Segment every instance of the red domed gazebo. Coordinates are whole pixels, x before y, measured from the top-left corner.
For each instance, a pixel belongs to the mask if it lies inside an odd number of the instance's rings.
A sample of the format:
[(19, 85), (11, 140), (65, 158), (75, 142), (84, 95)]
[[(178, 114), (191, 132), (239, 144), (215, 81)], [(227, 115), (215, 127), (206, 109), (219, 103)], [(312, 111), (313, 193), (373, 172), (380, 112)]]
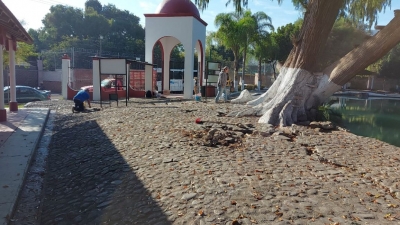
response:
[[(184, 82), (184, 98), (188, 99), (192, 98), (193, 93), (193, 82), (194, 54), (196, 49), (198, 56), (198, 70), (199, 78), (203, 77), (205, 61), (204, 48), (206, 36), (206, 29), (207, 23), (201, 19), (199, 11), (195, 5), (189, 0), (162, 0), (154, 14), (145, 14), (146, 19), (145, 24), (146, 38), (146, 62), (153, 63), (153, 48), (159, 42), (163, 52), (162, 79), (162, 90), (167, 93), (170, 89), (169, 75), (170, 67), (170, 56), (171, 52), (176, 45), (180, 43), (184, 46), (185, 52), (184, 77), (184, 81), (192, 81), (190, 82)], [(151, 67), (146, 68), (145, 86), (146, 90), (153, 90), (152, 84)]]

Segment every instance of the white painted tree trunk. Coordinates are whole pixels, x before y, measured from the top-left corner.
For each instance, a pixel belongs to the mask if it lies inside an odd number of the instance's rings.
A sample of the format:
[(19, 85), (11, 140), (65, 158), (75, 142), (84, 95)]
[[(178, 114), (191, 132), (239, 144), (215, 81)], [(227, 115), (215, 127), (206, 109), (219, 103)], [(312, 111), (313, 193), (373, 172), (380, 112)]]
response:
[[(311, 115), (306, 115), (311, 109), (319, 106), (312, 103), (320, 103), (335, 92), (341, 87), (331, 82), (330, 83), (327, 75), (315, 75), (305, 70), (299, 69), (287, 68), (283, 67), (277, 79), (268, 91), (256, 99), (247, 102), (247, 105), (252, 106), (252, 107), (246, 110), (238, 112), (233, 112), (228, 115), (233, 116), (261, 116), (258, 123), (266, 123), (276, 125), (287, 126), (297, 122), (306, 121)], [(234, 102), (243, 102), (241, 98), (248, 96), (242, 93), (237, 99), (231, 100)]]
[[(275, 125), (286, 126), (296, 123), (315, 119), (315, 113), (319, 106), (346, 83), (357, 74), (357, 72), (364, 69), (369, 65), (382, 57), (400, 42), (400, 11), (395, 9), (395, 16), (389, 24), (374, 36), (370, 38), (336, 62), (324, 69), (323, 73), (317, 74), (310, 72), (308, 68), (312, 68), (312, 63), (316, 61), (312, 58), (320, 45), (312, 42), (313, 38), (320, 37), (321, 29), (326, 33), (322, 36), (327, 36), (326, 31), (323, 26), (314, 26), (321, 18), (325, 17), (332, 5), (338, 6), (339, 2), (316, 0), (313, 4), (309, 5), (309, 22), (302, 26), (302, 30), (308, 29), (315, 33), (303, 32), (303, 38), (298, 39), (297, 43), (283, 66), (277, 79), (268, 91), (255, 100), (248, 101), (246, 105), (253, 106), (241, 112), (233, 112), (228, 115), (233, 116), (261, 116), (258, 123), (266, 123)], [(240, 98), (231, 101), (234, 102), (241, 102)]]

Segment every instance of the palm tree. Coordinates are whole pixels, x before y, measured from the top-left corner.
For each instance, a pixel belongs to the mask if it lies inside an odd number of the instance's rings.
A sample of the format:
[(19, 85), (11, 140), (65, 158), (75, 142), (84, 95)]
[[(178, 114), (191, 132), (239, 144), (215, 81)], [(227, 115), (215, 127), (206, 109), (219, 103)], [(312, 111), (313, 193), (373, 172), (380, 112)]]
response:
[(243, 29), (239, 23), (238, 18), (236, 13), (221, 13), (216, 16), (215, 21), (215, 25), (218, 29), (215, 35), (216, 40), (227, 48), (231, 49), (233, 53), (234, 57), (234, 75), (233, 80), (236, 81), (236, 77), (238, 69), (238, 58), (240, 53), (241, 45), (243, 39), (242, 30)]
[[(273, 50), (271, 47), (276, 47), (272, 42), (270, 36), (269, 31), (274, 31), (274, 27), (273, 27), (271, 18), (263, 12), (257, 12), (253, 15), (249, 10), (245, 14), (250, 15), (256, 25), (253, 31), (247, 34), (252, 36), (248, 38), (251, 42), (253, 48), (253, 52), (256, 57), (258, 61), (258, 69), (259, 79), (261, 82), (261, 63), (263, 59), (272, 58)], [(246, 58), (247, 49), (244, 49), (244, 58)], [(244, 60), (244, 64), (243, 68), (245, 68), (245, 59)], [(247, 48), (246, 44), (245, 48)]]
[(251, 54), (255, 57), (258, 62), (258, 68), (259, 80), (262, 85), (262, 81), (261, 68), (262, 62), (266, 62), (269, 60), (274, 58), (276, 53), (277, 52), (279, 48), (274, 38), (269, 34), (264, 34), (262, 35), (258, 35), (258, 38), (252, 43), (251, 48)]
[(245, 12), (236, 14), (238, 17), (238, 22), (241, 27), (242, 27), (240, 35), (241, 35), (242, 43), (241, 47), (243, 55), (242, 73), (241, 78), (242, 81), (241, 86), (241, 90), (244, 90), (244, 81), (245, 71), (246, 65), (247, 53), (249, 46), (250, 42), (251, 43), (254, 36), (257, 32), (257, 24), (250, 10), (246, 10)]

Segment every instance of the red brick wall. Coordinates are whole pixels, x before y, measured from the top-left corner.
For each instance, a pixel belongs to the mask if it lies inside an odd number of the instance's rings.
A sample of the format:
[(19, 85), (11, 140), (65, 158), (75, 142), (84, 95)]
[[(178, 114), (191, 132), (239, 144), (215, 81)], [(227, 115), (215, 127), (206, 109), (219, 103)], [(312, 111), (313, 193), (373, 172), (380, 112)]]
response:
[(93, 83), (93, 74), (92, 69), (74, 69), (73, 72), (73, 78), (71, 84), (71, 88), (77, 90), (79, 90), (82, 86), (86, 86), (94, 84)]

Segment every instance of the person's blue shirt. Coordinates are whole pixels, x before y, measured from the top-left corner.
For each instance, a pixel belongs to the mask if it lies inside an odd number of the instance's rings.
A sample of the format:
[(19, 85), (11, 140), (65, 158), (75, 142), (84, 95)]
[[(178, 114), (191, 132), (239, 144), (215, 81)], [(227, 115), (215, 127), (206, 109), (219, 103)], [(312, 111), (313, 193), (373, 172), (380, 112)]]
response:
[(80, 90), (74, 97), (74, 101), (76, 99), (82, 101), (82, 102), (87, 101), (90, 97), (90, 96), (88, 92), (84, 90)]

